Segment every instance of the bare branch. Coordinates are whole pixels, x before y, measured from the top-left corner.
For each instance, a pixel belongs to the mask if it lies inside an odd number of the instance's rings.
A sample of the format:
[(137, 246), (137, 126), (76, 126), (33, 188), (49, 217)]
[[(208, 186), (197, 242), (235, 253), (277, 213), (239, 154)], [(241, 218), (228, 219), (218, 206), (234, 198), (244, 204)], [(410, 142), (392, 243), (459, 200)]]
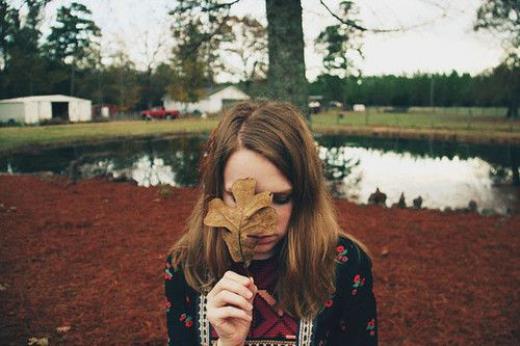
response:
[(445, 8), (442, 8), (444, 13), (437, 18), (421, 23), (406, 27), (395, 28), (387, 29), (383, 29), (367, 28), (358, 24), (354, 21), (346, 19), (341, 18), (335, 13), (325, 4), (324, 0), (320, 0), (321, 5), (335, 18), (341, 23), (363, 32), (382, 33), (401, 32), (410, 30), (429, 25), (433, 23), (439, 19), (447, 16), (447, 12)]
[(364, 32), (370, 30), (366, 28), (359, 25), (353, 21), (344, 19), (340, 17), (335, 13), (325, 4), (323, 0), (320, 0), (321, 5), (324, 6), (327, 11), (335, 18), (342, 23), (349, 26)]
[(433, 7), (435, 7), (443, 11), (447, 10), (446, 9), (443, 5), (440, 4), (435, 1), (429, 0), (420, 0), (420, 2), (422, 2)]
[(211, 6), (208, 5), (207, 7), (203, 7), (202, 10), (205, 11), (210, 11), (217, 10), (223, 8), (229, 8), (233, 5), (237, 3), (242, 0), (235, 0), (228, 3), (224, 3), (220, 4), (218, 3)]
[(200, 8), (202, 12), (209, 12), (217, 10), (224, 9), (222, 8), (228, 9), (235, 4), (241, 1), (242, 0), (236, 0), (226, 3), (221, 3), (211, 4), (207, 1), (203, 3), (195, 2), (191, 2), (187, 4), (186, 4), (181, 1), (180, 5), (179, 3), (179, 8), (180, 12), (183, 12), (191, 10), (195, 8)]
[(215, 12), (220, 12), (225, 11), (217, 27), (210, 32), (206, 32), (200, 39), (192, 44), (190, 48), (187, 52), (188, 55), (190, 55), (197, 51), (205, 42), (212, 41), (213, 37), (221, 33), (227, 22), (230, 17), (230, 12), (231, 6), (237, 3), (242, 0), (234, 0), (230, 2), (224, 3), (219, 3), (211, 5), (207, 0), (203, 3), (199, 2), (191, 2), (187, 5), (182, 0), (177, 8), (169, 12), (170, 15), (183, 14), (198, 7), (201, 11), (206, 13)]
[(217, 28), (211, 32), (205, 35), (199, 40), (194, 44), (193, 44), (191, 48), (187, 53), (187, 55), (190, 55), (194, 53), (201, 47), (203, 43), (208, 42), (216, 35), (219, 34), (225, 25), (229, 15), (228, 13), (219, 24)]

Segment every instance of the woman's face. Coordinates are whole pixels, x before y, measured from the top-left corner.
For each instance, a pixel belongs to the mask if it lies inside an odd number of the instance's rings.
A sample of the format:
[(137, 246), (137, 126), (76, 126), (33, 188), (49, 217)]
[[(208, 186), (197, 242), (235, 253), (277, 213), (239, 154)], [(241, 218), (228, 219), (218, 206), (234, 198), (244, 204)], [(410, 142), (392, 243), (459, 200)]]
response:
[(236, 205), (230, 188), (237, 179), (252, 178), (256, 180), (256, 194), (267, 190), (273, 194), (273, 202), (272, 206), (276, 211), (278, 215), (278, 224), (274, 235), (261, 237), (258, 241), (253, 259), (267, 259), (273, 255), (275, 247), (283, 238), (287, 233), (287, 228), (293, 207), (292, 196), (292, 185), (282, 173), (271, 162), (261, 155), (248, 149), (240, 149), (231, 155), (226, 164), (224, 171), (224, 183), (225, 191), (223, 197), (224, 202), (230, 206)]

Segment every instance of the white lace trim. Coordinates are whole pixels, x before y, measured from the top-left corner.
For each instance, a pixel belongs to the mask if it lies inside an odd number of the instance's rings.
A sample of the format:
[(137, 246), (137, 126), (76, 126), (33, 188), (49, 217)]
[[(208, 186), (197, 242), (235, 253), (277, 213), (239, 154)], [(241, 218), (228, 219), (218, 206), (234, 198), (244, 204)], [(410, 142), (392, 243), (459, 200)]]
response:
[[(257, 340), (259, 341), (251, 340), (245, 342), (245, 346), (311, 346), (314, 321), (311, 319), (302, 319), (300, 322), (299, 329), (298, 342), (290, 340), (285, 341), (267, 340)], [(200, 294), (199, 299), (198, 324), (199, 328), (199, 334), (201, 342), (201, 346), (217, 345), (217, 341), (210, 341), (210, 326), (209, 321), (207, 318), (206, 310), (207, 298), (205, 295)]]
[(300, 346), (311, 346), (312, 338), (313, 327), (314, 323), (312, 319), (302, 319), (300, 322), (299, 334), (298, 339), (299, 343), (297, 344)]
[(200, 338), (201, 342), (201, 346), (210, 346), (210, 331), (209, 320), (207, 319), (206, 310), (207, 299), (206, 295), (199, 294), (199, 299), (198, 323), (198, 325)]

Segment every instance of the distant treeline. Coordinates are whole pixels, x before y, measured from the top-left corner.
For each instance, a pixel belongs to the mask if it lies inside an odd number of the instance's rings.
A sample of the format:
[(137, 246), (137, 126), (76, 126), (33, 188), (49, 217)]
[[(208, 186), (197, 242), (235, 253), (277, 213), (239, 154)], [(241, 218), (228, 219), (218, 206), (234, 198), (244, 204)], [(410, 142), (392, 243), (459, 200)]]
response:
[[(346, 105), (361, 104), (372, 106), (385, 106), (408, 107), (414, 106), (459, 107), (508, 107), (508, 96), (499, 92), (494, 75), (490, 73), (473, 76), (466, 74), (459, 74), (455, 71), (449, 74), (418, 74), (411, 76), (397, 76), (393, 75), (341, 78), (329, 75), (320, 75), (315, 82), (310, 83), (310, 95), (319, 95), (323, 97), (323, 103), (338, 101)], [(167, 92), (167, 87), (172, 84), (170, 68), (166, 63), (151, 71), (139, 71), (130, 64), (119, 63), (110, 66), (79, 68), (74, 72), (75, 96), (91, 99), (94, 104), (114, 104), (119, 106), (121, 111), (127, 112), (161, 104), (161, 99)], [(0, 73), (4, 79), (0, 91), (0, 98), (16, 97), (37, 94), (70, 94), (71, 75), (68, 66), (40, 59), (41, 67), (32, 70), (30, 76), (19, 70), (17, 74)], [(265, 89), (267, 85), (265, 81), (242, 82), (237, 85), (253, 97), (262, 97), (266, 93)]]
[[(138, 70), (128, 61), (122, 61), (99, 67), (76, 67), (71, 74), (71, 65), (53, 61), (45, 57), (34, 57), (37, 65), (27, 66), (24, 60), (20, 67), (11, 65), (8, 69), (0, 70), (0, 99), (34, 95), (59, 94), (70, 95), (91, 100), (93, 104), (108, 104), (115, 105), (120, 112), (130, 112), (162, 104), (162, 99), (171, 80), (169, 66), (164, 64), (153, 70), (143, 71)], [(73, 83), (74, 90), (70, 91)]]
[(508, 107), (508, 98), (504, 94), (499, 92), (498, 82), (494, 73), (488, 73), (472, 76), (466, 73), (461, 74), (454, 71), (449, 74), (425, 74), (419, 73), (412, 76), (397, 76), (393, 75), (373, 76), (358, 78), (353, 77), (342, 79), (336, 76), (326, 75), (319, 76), (316, 81), (310, 84), (310, 95), (322, 95), (326, 104), (330, 101), (340, 101), (347, 105), (360, 104), (375, 106), (384, 106), (407, 107), (413, 106), (472, 107)]

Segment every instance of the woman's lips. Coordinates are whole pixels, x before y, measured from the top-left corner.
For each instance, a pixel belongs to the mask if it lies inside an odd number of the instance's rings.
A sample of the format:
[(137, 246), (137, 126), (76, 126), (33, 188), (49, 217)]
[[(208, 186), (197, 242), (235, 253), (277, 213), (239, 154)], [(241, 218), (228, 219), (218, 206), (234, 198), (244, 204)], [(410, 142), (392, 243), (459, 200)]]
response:
[(257, 240), (257, 245), (261, 245), (268, 244), (272, 242), (276, 239), (276, 236), (272, 235), (267, 236), (253, 237), (254, 238)]

